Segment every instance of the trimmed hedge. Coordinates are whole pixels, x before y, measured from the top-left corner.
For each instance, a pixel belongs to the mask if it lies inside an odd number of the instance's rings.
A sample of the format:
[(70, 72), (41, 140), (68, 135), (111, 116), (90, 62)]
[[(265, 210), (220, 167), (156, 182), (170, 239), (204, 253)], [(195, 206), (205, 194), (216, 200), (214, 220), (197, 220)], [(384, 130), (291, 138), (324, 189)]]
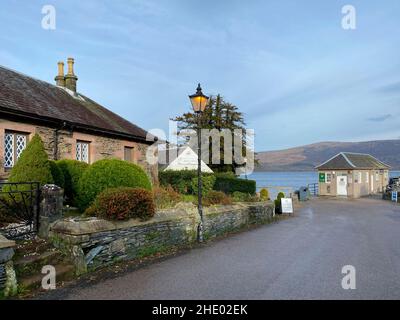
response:
[[(213, 190), (216, 179), (216, 177), (212, 175), (206, 175), (208, 176), (203, 176), (201, 182), (202, 180), (202, 194), (205, 195), (209, 193), (209, 192)], [(198, 178), (196, 175), (196, 177), (192, 179), (191, 186), (193, 193), (197, 195), (198, 193)]]
[(63, 171), (61, 169), (56, 162), (51, 160), (50, 162), (49, 160), (51, 173), (54, 181), (54, 184), (64, 189), (65, 187), (65, 180)]
[(85, 215), (90, 216), (95, 216), (109, 220), (127, 220), (131, 218), (138, 218), (142, 220), (147, 220), (154, 216), (155, 212), (155, 207), (153, 199), (152, 192), (148, 190), (140, 188), (131, 188), (121, 187), (119, 188), (114, 188), (106, 189), (97, 196), (93, 204), (85, 211)]
[(217, 175), (216, 180), (214, 186), (214, 190), (221, 191), (222, 191), (227, 194), (232, 194), (235, 192), (239, 192), (247, 194), (254, 195), (256, 192), (256, 181), (252, 180), (248, 180), (237, 178), (231, 178)]
[(124, 161), (116, 159), (103, 159), (92, 164), (83, 174), (78, 184), (78, 207), (82, 210), (88, 208), (99, 194), (106, 189), (111, 188), (123, 187), (138, 188), (142, 188), (147, 190), (151, 190), (151, 183), (145, 171), (140, 167), (134, 164)]
[[(213, 189), (217, 191), (222, 191), (227, 194), (232, 194), (237, 191), (238, 192), (254, 195), (256, 192), (256, 181), (237, 178), (233, 173), (228, 172), (226, 173), (202, 173), (203, 180), (208, 184), (208, 177), (211, 176), (215, 177), (215, 181), (213, 184)], [(176, 171), (168, 170), (159, 172), (159, 177), (160, 185), (165, 187), (168, 186), (172, 186), (177, 191), (182, 194), (196, 194), (197, 190), (197, 170), (186, 170)]]
[(55, 162), (63, 174), (64, 180), (64, 193), (66, 197), (68, 203), (72, 205), (78, 205), (76, 200), (78, 192), (78, 184), (85, 170), (90, 166), (86, 163), (75, 160), (63, 159), (65, 160), (59, 160)]
[[(197, 177), (197, 170), (184, 170), (178, 171), (168, 170), (159, 172), (159, 179), (160, 185), (166, 187), (171, 186), (178, 192), (182, 194), (193, 194), (195, 193), (192, 187), (192, 180)], [(202, 173), (203, 177), (214, 175), (211, 173)]]

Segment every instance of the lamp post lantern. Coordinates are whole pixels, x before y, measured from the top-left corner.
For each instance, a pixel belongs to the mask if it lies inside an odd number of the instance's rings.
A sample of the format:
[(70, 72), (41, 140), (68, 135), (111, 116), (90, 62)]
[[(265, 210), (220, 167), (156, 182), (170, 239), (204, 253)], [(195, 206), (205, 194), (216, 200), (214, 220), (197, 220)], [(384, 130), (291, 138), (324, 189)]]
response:
[(198, 148), (197, 152), (198, 156), (198, 166), (197, 170), (198, 176), (198, 211), (200, 218), (200, 222), (198, 228), (198, 241), (203, 243), (203, 225), (204, 221), (203, 219), (202, 196), (202, 184), (201, 161), (201, 116), (207, 106), (209, 102), (209, 97), (203, 94), (200, 84), (198, 84), (196, 94), (189, 96), (192, 106), (197, 118), (197, 128)]

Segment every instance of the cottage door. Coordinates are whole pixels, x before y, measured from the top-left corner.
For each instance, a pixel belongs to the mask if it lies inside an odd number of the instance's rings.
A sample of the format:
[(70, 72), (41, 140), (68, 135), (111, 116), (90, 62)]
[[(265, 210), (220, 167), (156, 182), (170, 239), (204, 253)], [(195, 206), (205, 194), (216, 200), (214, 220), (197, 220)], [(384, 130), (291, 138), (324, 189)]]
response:
[(340, 196), (347, 196), (347, 176), (338, 176), (337, 179), (337, 195)]

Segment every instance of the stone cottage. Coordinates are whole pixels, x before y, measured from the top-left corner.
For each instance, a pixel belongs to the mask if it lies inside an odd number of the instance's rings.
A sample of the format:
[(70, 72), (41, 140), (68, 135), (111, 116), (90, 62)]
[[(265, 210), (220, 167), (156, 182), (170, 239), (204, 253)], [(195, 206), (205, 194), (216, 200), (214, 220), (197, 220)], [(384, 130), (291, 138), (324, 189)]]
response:
[(352, 198), (357, 198), (371, 194), (383, 192), (386, 185), (388, 185), (390, 167), (369, 154), (352, 153), (348, 152), (342, 152), (333, 157), (322, 164), (316, 167), (319, 174), (319, 196), (346, 196)]
[(77, 83), (78, 79), (74, 72), (74, 59), (68, 58), (68, 72), (64, 75), (64, 62), (58, 62), (58, 74), (55, 79), (56, 85), (50, 84), (0, 66), (0, 179), (7, 179), (9, 172), (16, 162), (32, 136), (36, 133), (41, 136), (50, 159), (73, 159), (89, 163), (105, 158), (116, 158), (139, 164), (145, 169), (152, 178), (153, 182), (157, 180), (158, 169), (156, 165), (149, 165), (146, 160), (146, 152), (156, 139), (139, 127), (114, 113), (77, 91)]

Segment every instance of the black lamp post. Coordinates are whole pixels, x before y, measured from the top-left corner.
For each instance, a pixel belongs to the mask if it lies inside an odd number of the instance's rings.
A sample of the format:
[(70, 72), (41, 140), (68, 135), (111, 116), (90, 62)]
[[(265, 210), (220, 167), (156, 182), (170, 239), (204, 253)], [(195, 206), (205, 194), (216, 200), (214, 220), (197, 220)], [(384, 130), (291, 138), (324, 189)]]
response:
[(198, 174), (198, 210), (200, 218), (200, 223), (198, 227), (198, 241), (203, 242), (203, 219), (202, 196), (202, 185), (201, 162), (201, 116), (207, 106), (209, 102), (209, 97), (203, 94), (200, 84), (198, 84), (196, 94), (189, 96), (193, 109), (197, 117), (197, 127), (198, 149), (197, 153), (198, 155), (198, 170), (197, 168)]

